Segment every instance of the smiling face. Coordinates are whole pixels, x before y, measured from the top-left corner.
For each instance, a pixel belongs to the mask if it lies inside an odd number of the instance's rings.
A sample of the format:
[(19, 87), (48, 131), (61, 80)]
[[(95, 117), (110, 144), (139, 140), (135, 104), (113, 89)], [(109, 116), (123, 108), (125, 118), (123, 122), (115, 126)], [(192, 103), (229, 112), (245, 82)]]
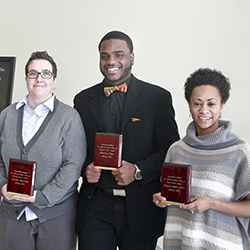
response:
[(215, 130), (219, 128), (218, 119), (219, 121), (219, 116), (224, 107), (224, 103), (221, 103), (221, 96), (219, 91), (216, 87), (209, 85), (202, 85), (194, 88), (190, 97), (189, 108), (193, 119), (196, 125), (197, 134), (198, 136), (210, 134), (214, 132)]
[[(26, 76), (27, 90), (28, 88), (29, 96), (29, 102), (41, 104), (47, 100), (51, 97), (57, 81), (57, 78), (52, 77), (51, 79), (43, 79), (40, 73), (35, 79), (31, 79)], [(41, 72), (46, 70), (52, 72), (52, 66), (50, 62), (46, 60), (42, 59), (36, 59), (32, 61), (31, 62), (28, 67), (28, 72), (33, 71)]]
[(109, 40), (103, 41), (100, 47), (100, 69), (106, 80), (113, 86), (118, 85), (123, 82), (130, 76), (131, 72), (132, 65), (134, 64), (134, 53), (130, 53), (130, 51), (126, 42), (127, 41), (116, 39), (111, 39)]

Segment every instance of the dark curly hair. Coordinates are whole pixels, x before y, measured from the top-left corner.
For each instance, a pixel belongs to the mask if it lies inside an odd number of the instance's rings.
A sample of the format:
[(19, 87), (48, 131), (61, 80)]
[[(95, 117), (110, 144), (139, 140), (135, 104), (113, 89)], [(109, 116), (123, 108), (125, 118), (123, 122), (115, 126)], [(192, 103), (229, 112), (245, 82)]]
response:
[(229, 99), (230, 93), (229, 93), (231, 88), (230, 85), (229, 79), (224, 76), (220, 71), (207, 68), (200, 68), (189, 76), (186, 81), (184, 85), (184, 87), (185, 97), (188, 103), (190, 102), (190, 97), (194, 88), (198, 86), (205, 85), (210, 85), (215, 87), (219, 90), (221, 98), (221, 103), (225, 103)]
[(28, 67), (31, 62), (36, 59), (42, 59), (46, 60), (50, 62), (52, 66), (53, 76), (55, 79), (57, 76), (57, 66), (55, 62), (51, 56), (46, 52), (48, 51), (35, 51), (37, 52), (33, 52), (30, 57), (27, 63), (26, 62), (25, 71), (25, 75), (27, 76), (28, 71)]
[(98, 46), (99, 52), (100, 50), (101, 45), (104, 41), (112, 39), (124, 40), (127, 44), (131, 54), (133, 51), (133, 44), (131, 38), (126, 34), (120, 31), (110, 31), (112, 32), (108, 32), (101, 40)]

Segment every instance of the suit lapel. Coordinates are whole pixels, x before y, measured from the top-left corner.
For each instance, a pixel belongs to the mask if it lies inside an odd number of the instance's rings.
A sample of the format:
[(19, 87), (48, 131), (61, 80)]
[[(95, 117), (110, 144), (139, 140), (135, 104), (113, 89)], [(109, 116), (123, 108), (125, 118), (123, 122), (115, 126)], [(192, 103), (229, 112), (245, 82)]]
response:
[[(130, 121), (134, 114), (140, 106), (141, 106), (142, 102), (139, 98), (143, 93), (139, 84), (139, 82), (132, 74), (132, 78), (127, 92), (122, 118), (122, 122), (121, 126), (123, 131), (126, 124)], [(101, 128), (101, 121), (102, 113), (101, 115), (102, 109), (103, 87), (103, 83), (100, 83), (90, 94), (91, 99), (92, 99), (89, 103), (89, 107), (94, 116), (99, 128)]]
[(90, 97), (93, 99), (89, 102), (89, 107), (94, 116), (99, 127), (100, 129), (101, 125), (101, 117), (102, 108), (101, 110), (102, 105), (103, 91), (103, 85), (102, 83), (98, 85), (97, 85), (93, 92), (90, 93)]
[(138, 97), (142, 95), (143, 93), (139, 84), (139, 82), (132, 74), (132, 78), (126, 96), (122, 119), (122, 133), (124, 129), (124, 128), (133, 116), (133, 115), (141, 105), (142, 103), (142, 102)]

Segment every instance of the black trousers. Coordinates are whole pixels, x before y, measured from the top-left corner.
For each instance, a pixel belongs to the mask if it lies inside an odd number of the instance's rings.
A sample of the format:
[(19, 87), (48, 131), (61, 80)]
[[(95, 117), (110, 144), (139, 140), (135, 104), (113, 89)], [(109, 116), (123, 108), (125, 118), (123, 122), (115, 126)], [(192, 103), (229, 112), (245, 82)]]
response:
[(95, 191), (90, 208), (88, 215), (80, 232), (79, 233), (79, 250), (116, 250), (118, 245), (119, 250), (155, 250), (157, 239), (147, 242), (139, 242), (134, 239), (130, 233), (128, 222), (126, 204), (126, 198), (103, 193), (99, 191)]

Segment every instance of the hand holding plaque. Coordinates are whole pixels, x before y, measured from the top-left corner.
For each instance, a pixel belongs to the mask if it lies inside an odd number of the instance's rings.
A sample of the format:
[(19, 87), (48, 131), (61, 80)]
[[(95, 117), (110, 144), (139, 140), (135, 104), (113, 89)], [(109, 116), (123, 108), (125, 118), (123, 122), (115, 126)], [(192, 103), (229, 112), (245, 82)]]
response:
[(166, 203), (176, 205), (180, 205), (188, 203), (190, 200), (191, 175), (191, 165), (180, 164), (168, 163), (163, 163), (162, 176), (162, 182), (161, 195), (167, 199), (163, 202)]
[(123, 138), (121, 134), (107, 133), (96, 133), (95, 149), (95, 153), (94, 166), (101, 169), (112, 170), (113, 170), (120, 167), (121, 166), (122, 154), (122, 138)]
[(26, 197), (33, 196), (34, 192), (35, 177), (36, 171), (36, 162), (20, 160), (18, 159), (10, 159), (9, 169), (8, 182), (7, 191), (9, 194), (22, 196)]

